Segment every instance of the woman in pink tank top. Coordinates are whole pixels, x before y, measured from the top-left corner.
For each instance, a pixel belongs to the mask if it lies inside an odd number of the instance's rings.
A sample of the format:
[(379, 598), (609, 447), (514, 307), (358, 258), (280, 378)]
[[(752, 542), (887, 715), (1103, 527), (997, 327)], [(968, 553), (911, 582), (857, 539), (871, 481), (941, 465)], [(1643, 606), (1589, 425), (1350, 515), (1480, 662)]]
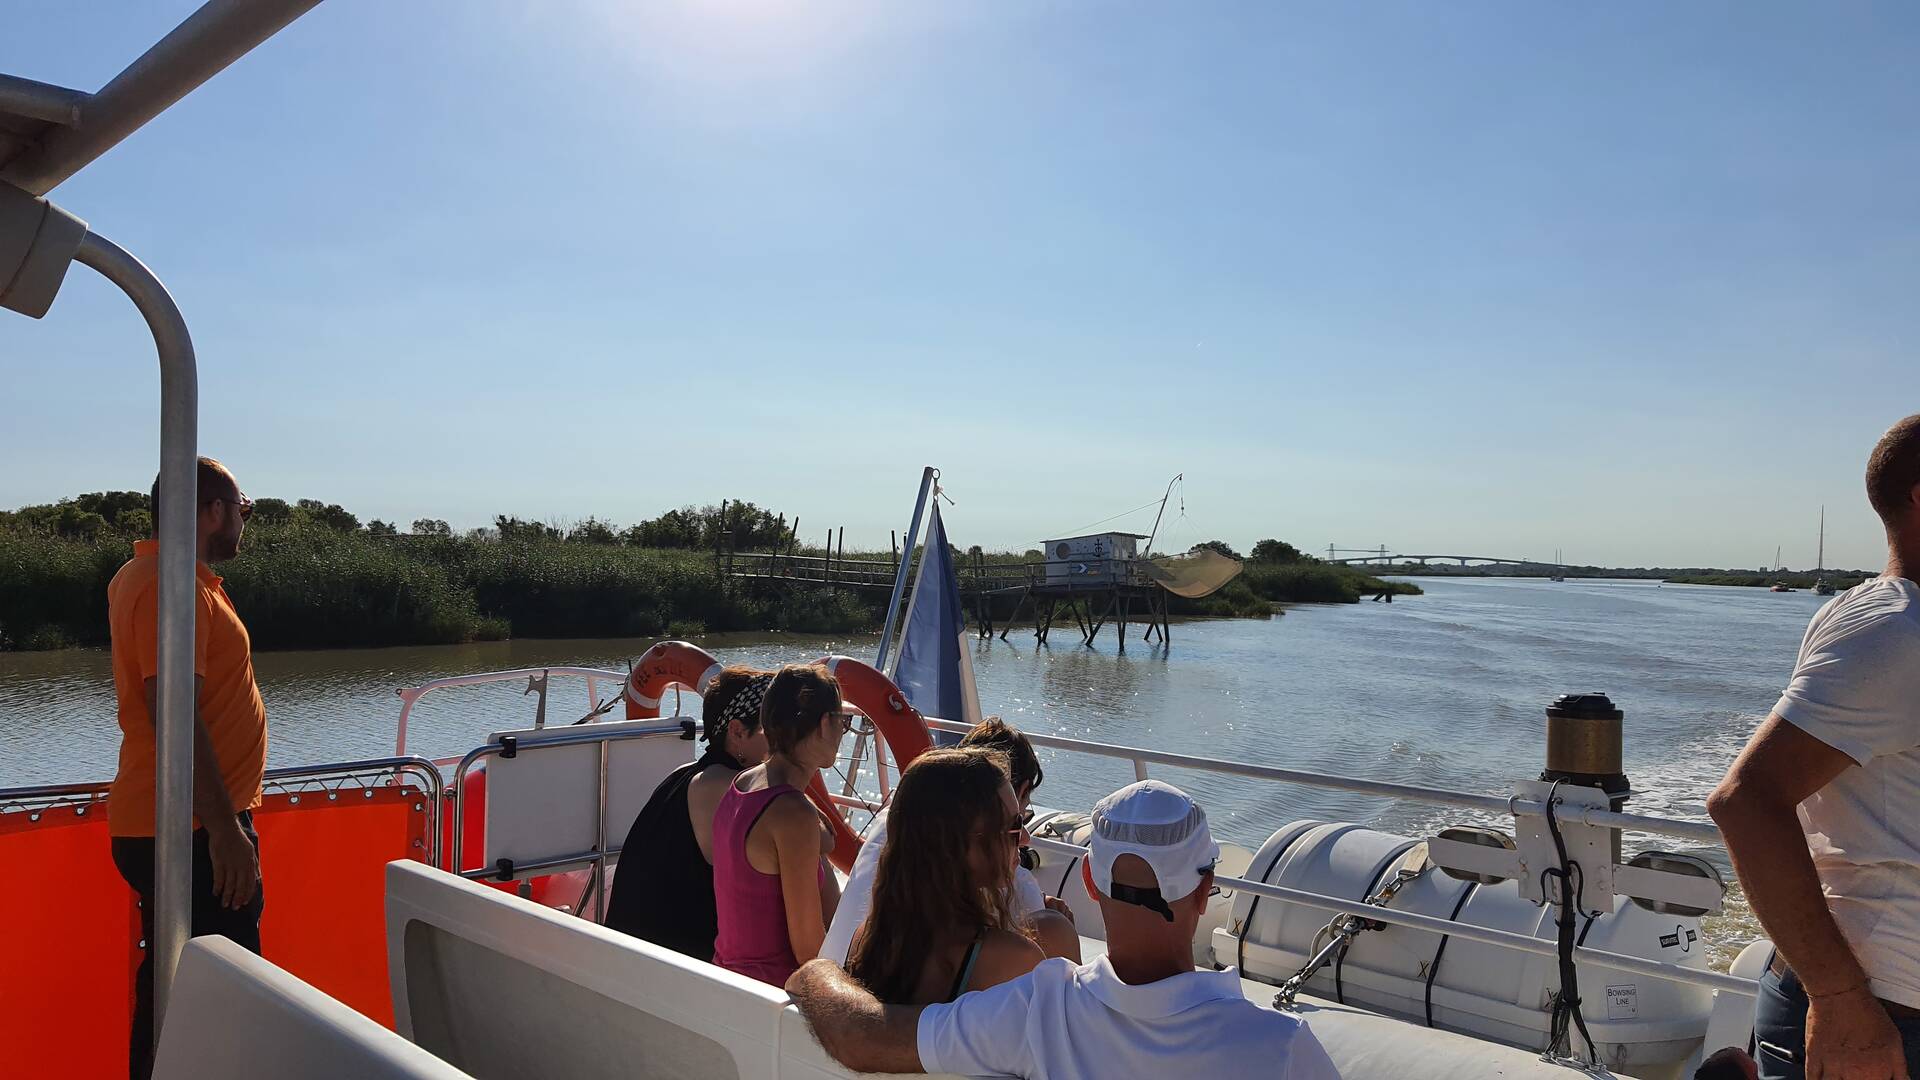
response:
[(718, 928), (713, 963), (779, 987), (799, 966), (817, 955), (838, 899), (837, 882), (823, 861), (833, 836), (804, 791), (820, 770), (836, 762), (840, 740), (850, 724), (842, 708), (837, 681), (823, 667), (787, 664), (766, 690), (760, 721), (771, 753), (765, 764), (743, 771), (723, 793), (713, 821), (713, 878)]

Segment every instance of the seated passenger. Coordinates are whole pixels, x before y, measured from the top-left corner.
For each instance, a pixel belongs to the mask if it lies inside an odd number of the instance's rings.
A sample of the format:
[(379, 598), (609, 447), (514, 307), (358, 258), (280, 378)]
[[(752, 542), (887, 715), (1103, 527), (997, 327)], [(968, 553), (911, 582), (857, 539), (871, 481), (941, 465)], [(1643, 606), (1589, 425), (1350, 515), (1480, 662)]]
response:
[[(849, 876), (820, 955), (844, 966), (849, 962), (853, 936), (868, 915), (875, 872), (887, 838), (889, 811), (882, 809), (865, 830), (865, 840)], [(1032, 932), (1045, 954), (1080, 961), (1080, 940), (1062, 901), (1045, 896), (1033, 874), (1022, 866), (1014, 872), (1009, 908)], [(990, 718), (971, 729), (958, 746), (994, 750), (1005, 755), (1011, 784), (1023, 813), (1029, 808), (1033, 794), (1044, 776), (1029, 738), (998, 718)]]
[(736, 664), (711, 679), (703, 692), (702, 721), (706, 750), (696, 760), (671, 772), (658, 786), (626, 835), (609, 899), (605, 925), (704, 961), (712, 958), (717, 929), (712, 870), (712, 823), (723, 791), (740, 771), (767, 759), (767, 743), (759, 721), (761, 703), (774, 675)]
[(788, 664), (773, 678), (761, 707), (761, 725), (770, 753), (765, 764), (745, 770), (723, 788), (711, 829), (717, 924), (713, 963), (779, 987), (801, 963), (817, 955), (838, 898), (837, 882), (823, 858), (832, 849), (833, 832), (804, 792), (821, 770), (836, 765), (841, 738), (852, 725), (842, 706), (837, 680), (821, 666)]
[(906, 1004), (940, 1003), (1026, 974), (1045, 957), (1037, 945), (1020, 932), (1008, 905), (1021, 835), (1021, 813), (998, 751), (954, 749), (925, 751), (902, 774), (890, 804), (890, 831), (872, 880), (871, 911), (855, 937), (847, 972), (882, 1001)]
[(1217, 851), (1200, 808), (1173, 786), (1147, 779), (1125, 787), (1094, 807), (1089, 864), (1108, 935), (1108, 954), (1085, 966), (1050, 958), (1026, 975), (946, 1004), (886, 1005), (829, 960), (813, 960), (792, 977), (786, 987), (828, 1054), (855, 1072), (945, 1072), (1061, 1080), (1128, 1077), (1269, 1077), (1275, 1080), (1333, 1080), (1338, 1074), (1303, 1019), (1256, 1004), (1243, 996), (1237, 970), (1194, 971), (1191, 944), (1210, 897)]

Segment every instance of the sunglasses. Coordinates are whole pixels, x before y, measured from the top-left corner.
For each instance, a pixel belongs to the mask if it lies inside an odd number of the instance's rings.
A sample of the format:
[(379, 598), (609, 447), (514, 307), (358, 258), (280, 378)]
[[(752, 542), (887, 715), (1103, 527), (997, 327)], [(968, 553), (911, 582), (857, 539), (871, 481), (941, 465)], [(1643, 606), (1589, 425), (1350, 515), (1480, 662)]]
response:
[(224, 503), (234, 508), (243, 522), (250, 520), (254, 507), (254, 501), (242, 493), (233, 498), (221, 496), (206, 500), (202, 505), (210, 505), (218, 503)]
[(1011, 844), (1018, 847), (1023, 837), (1024, 829), (1023, 824), (1016, 824), (1004, 830), (974, 833), (978, 836), (1002, 836)]
[(843, 734), (852, 733), (856, 726), (857, 718), (854, 714), (844, 711), (833, 714), (839, 722)]

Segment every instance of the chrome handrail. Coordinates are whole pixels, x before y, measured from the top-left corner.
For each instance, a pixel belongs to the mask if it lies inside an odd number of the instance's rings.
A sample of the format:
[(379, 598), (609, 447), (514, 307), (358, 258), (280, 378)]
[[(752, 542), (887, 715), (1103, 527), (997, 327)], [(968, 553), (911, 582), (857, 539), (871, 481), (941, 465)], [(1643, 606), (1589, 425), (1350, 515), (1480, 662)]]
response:
[[(679, 738), (685, 731), (679, 722), (664, 723), (619, 729), (600, 728), (590, 725), (533, 738), (517, 737), (514, 749), (516, 754), (550, 747), (598, 743), (602, 745), (597, 784), (597, 819), (599, 823), (600, 846), (598, 851), (578, 853), (517, 866), (516, 870), (550, 869), (564, 865), (591, 864), (597, 875), (596, 882), (604, 881), (606, 860), (620, 853), (621, 849), (606, 842), (606, 784), (607, 756), (603, 747), (610, 742), (670, 735)], [(454, 823), (451, 863), (441, 868), (465, 878), (482, 878), (497, 874), (497, 869), (486, 867), (469, 869), (464, 866), (465, 779), (473, 765), (486, 758), (498, 756), (507, 750), (506, 744), (497, 737), (470, 751), (460, 759), (453, 776)]]
[[(1147, 763), (1214, 773), (1283, 782), (1303, 786), (1381, 796), (1431, 804), (1457, 806), (1492, 813), (1545, 818), (1547, 806), (1539, 801), (1372, 780), (1221, 760), (1127, 746), (1091, 742), (1027, 731), (1026, 736), (1035, 745), (1131, 761), (1137, 779), (1145, 779)], [(1670, 836), (1723, 847), (1719, 830), (1712, 824), (1594, 809), (1556, 811), (1563, 820), (1577, 820), (1593, 826)], [(927, 716), (929, 728), (965, 734), (969, 724)]]
[[(1557, 955), (1555, 941), (1371, 904), (1238, 877), (1219, 876), (1214, 879), (1217, 886), (1371, 920), (1512, 949), (1551, 958)], [(1751, 997), (1756, 994), (1756, 982), (1737, 976), (1641, 958), (1580, 945), (1574, 949), (1575, 958), (1609, 968), (1655, 978), (1698, 985)], [(1045, 837), (1031, 837), (1031, 846), (1073, 857), (1087, 857), (1089, 848)]]
[[(262, 791), (273, 790), (293, 794), (296, 798), (314, 784), (321, 790), (336, 794), (340, 786), (327, 786), (330, 780), (409, 776), (417, 778), (423, 795), (422, 811), (428, 814), (427, 860), (430, 866), (440, 867), (441, 810), (444, 803), (444, 780), (434, 763), (417, 755), (388, 757), (267, 769), (262, 777)], [(32, 785), (0, 789), (0, 813), (26, 813), (32, 822), (49, 809), (74, 805), (77, 814), (85, 814), (94, 804), (104, 801), (111, 791), (111, 782), (83, 782), (79, 783)]]
[(428, 865), (440, 868), (442, 852), (442, 813), (444, 806), (444, 780), (437, 766), (423, 756), (397, 755), (391, 757), (367, 759), (314, 766), (294, 766), (268, 770), (263, 777), (263, 787), (275, 787), (298, 798), (303, 784), (320, 784), (332, 795), (338, 788), (325, 788), (324, 781), (335, 776), (343, 779), (390, 774), (394, 777), (409, 776), (417, 778), (423, 795), (423, 809), (428, 815), (426, 849)]
[(397, 723), (396, 755), (405, 755), (410, 715), (415, 704), (428, 693), (452, 687), (479, 685), (555, 675), (585, 677), (590, 707), (598, 707), (597, 686), (600, 679), (610, 679), (624, 683), (628, 673), (615, 670), (573, 666), (543, 666), (486, 672), (430, 680), (417, 686), (396, 688), (395, 692), (401, 697), (403, 704)]

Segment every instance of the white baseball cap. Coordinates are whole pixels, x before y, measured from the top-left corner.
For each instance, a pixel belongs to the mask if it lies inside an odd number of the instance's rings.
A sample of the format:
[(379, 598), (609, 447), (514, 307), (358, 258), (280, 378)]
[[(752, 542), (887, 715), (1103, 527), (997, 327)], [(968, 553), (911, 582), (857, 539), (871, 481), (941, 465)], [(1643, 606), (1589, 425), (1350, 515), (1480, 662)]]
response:
[(1140, 890), (1120, 889), (1135, 896), (1117, 896), (1112, 874), (1115, 860), (1126, 853), (1140, 857), (1151, 867), (1158, 885), (1158, 899), (1173, 903), (1191, 894), (1218, 860), (1219, 848), (1211, 837), (1204, 811), (1177, 787), (1154, 779), (1135, 782), (1103, 799), (1093, 807), (1089, 867), (1094, 886), (1106, 896), (1160, 910), (1169, 920), (1173, 916), (1151, 896), (1139, 896)]

